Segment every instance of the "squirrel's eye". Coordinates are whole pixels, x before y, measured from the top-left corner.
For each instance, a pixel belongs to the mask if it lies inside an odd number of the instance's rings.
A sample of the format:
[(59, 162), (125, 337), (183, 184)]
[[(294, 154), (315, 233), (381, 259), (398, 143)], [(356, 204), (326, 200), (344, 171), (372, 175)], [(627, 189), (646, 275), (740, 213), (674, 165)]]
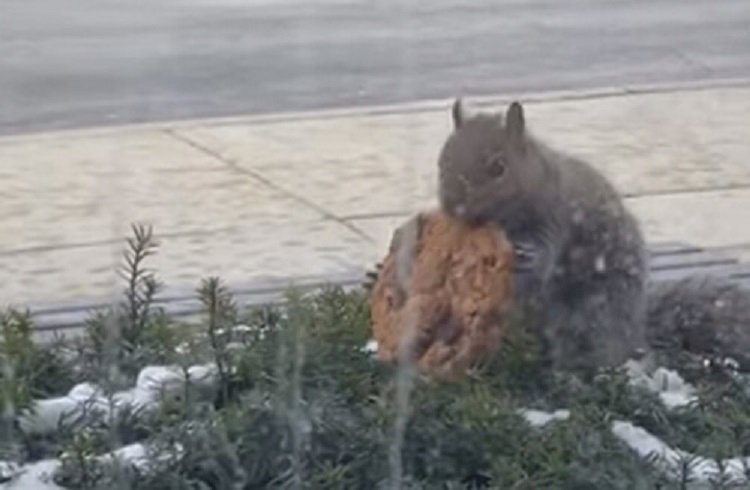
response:
[(493, 157), (488, 162), (488, 171), (491, 176), (495, 178), (498, 178), (503, 176), (505, 172), (506, 168), (504, 160), (500, 157)]

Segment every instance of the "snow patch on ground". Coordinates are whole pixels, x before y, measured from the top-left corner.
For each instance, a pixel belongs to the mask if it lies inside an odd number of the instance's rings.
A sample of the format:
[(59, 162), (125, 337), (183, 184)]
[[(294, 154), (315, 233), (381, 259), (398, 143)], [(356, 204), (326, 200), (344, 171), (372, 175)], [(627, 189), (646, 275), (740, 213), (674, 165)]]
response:
[(536, 428), (542, 427), (553, 421), (558, 421), (567, 420), (570, 416), (570, 411), (565, 409), (560, 409), (553, 412), (549, 412), (532, 409), (522, 409), (520, 412), (528, 424)]
[[(59, 466), (59, 461), (55, 459), (48, 459), (19, 467), (15, 466), (15, 471), (12, 473), (10, 481), (0, 484), (0, 489), (5, 490), (64, 490), (63, 488), (52, 481), (52, 476)], [(0, 467), (9, 463), (0, 462)]]
[[(626, 421), (615, 421), (612, 428), (613, 434), (626, 444), (643, 458), (657, 456), (655, 462), (660, 470), (672, 478), (679, 478), (683, 461), (691, 461), (691, 477), (694, 485), (708, 485), (720, 472), (717, 462), (677, 449), (673, 449), (663, 441), (642, 428)], [(724, 475), (735, 481), (746, 481), (746, 468), (750, 468), (750, 458), (739, 457), (722, 460), (719, 465), (724, 468)]]
[(167, 397), (181, 396), (186, 379), (201, 391), (208, 395), (215, 385), (216, 370), (214, 365), (199, 365), (190, 367), (186, 371), (178, 367), (170, 366), (149, 366), (142, 369), (133, 388), (114, 393), (109, 397), (98, 387), (90, 383), (82, 383), (72, 388), (66, 396), (36, 401), (30, 410), (23, 412), (18, 419), (18, 428), (25, 433), (41, 435), (53, 433), (59, 429), (62, 424), (69, 425), (79, 424), (90, 417), (116, 415), (124, 411), (143, 412), (154, 408)]
[(372, 339), (365, 344), (365, 345), (362, 349), (363, 352), (368, 353), (373, 355), (377, 353), (378, 349), (378, 344), (376, 340)]
[[(56, 459), (47, 459), (21, 466), (5, 462), (0, 462), (0, 476), (5, 482), (0, 484), (0, 490), (63, 490), (64, 488), (54, 483), (53, 476), (60, 466), (60, 461)], [(140, 443), (134, 443), (120, 448), (97, 458), (102, 464), (134, 468), (142, 474), (148, 472), (152, 467), (152, 463), (147, 446)]]
[[(651, 459), (658, 469), (671, 479), (678, 480), (682, 477), (681, 470), (684, 462), (690, 462), (690, 472), (691, 482), (688, 488), (695, 489), (708, 488), (713, 480), (720, 474), (723, 467), (723, 477), (729, 481), (745, 482), (747, 472), (750, 468), (750, 457), (746, 458), (741, 457), (729, 458), (718, 462), (678, 449), (674, 449), (662, 440), (642, 428), (627, 421), (614, 421), (611, 429), (613, 434), (641, 457)], [(540, 428), (554, 421), (568, 420), (570, 414), (569, 410), (558, 410), (551, 412), (529, 409), (524, 409), (519, 412), (532, 427)]]
[(660, 367), (649, 373), (642, 362), (630, 360), (624, 366), (629, 377), (631, 385), (641, 387), (653, 393), (657, 394), (667, 408), (673, 409), (689, 405), (697, 400), (696, 391), (694, 387), (688, 383), (675, 371)]

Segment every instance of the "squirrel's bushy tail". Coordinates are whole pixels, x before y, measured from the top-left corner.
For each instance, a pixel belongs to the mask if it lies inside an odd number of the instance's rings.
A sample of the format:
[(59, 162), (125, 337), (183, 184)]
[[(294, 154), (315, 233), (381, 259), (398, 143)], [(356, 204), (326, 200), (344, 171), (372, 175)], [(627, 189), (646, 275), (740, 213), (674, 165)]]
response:
[(670, 353), (688, 352), (706, 359), (734, 359), (742, 370), (750, 370), (750, 290), (728, 279), (705, 276), (693, 276), (682, 279), (654, 283), (649, 286), (647, 318), (647, 336), (651, 348), (657, 352)]

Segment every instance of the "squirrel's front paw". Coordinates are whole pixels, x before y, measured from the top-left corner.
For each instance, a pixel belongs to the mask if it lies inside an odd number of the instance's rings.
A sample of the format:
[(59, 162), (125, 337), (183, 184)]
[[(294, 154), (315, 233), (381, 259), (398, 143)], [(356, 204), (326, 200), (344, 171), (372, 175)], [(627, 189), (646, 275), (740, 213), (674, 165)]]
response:
[(365, 277), (362, 283), (362, 286), (368, 293), (371, 292), (374, 286), (378, 279), (383, 267), (383, 262), (379, 262), (375, 264), (374, 269), (369, 269), (365, 271)]
[(514, 244), (515, 264), (516, 271), (529, 272), (536, 268), (536, 265), (538, 257), (538, 250), (532, 245), (523, 242)]

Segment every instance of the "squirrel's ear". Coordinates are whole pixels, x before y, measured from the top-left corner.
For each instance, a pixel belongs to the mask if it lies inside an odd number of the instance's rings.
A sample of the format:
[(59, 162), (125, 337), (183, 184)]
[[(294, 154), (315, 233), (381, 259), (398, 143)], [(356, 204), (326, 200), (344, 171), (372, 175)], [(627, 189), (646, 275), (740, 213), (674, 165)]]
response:
[(506, 130), (511, 137), (512, 138), (519, 138), (523, 137), (525, 130), (525, 120), (523, 106), (515, 100), (509, 107), (506, 114)]
[(457, 129), (461, 127), (463, 123), (468, 117), (466, 109), (461, 98), (457, 98), (454, 102), (452, 108), (452, 117), (454, 125), (454, 129)]

